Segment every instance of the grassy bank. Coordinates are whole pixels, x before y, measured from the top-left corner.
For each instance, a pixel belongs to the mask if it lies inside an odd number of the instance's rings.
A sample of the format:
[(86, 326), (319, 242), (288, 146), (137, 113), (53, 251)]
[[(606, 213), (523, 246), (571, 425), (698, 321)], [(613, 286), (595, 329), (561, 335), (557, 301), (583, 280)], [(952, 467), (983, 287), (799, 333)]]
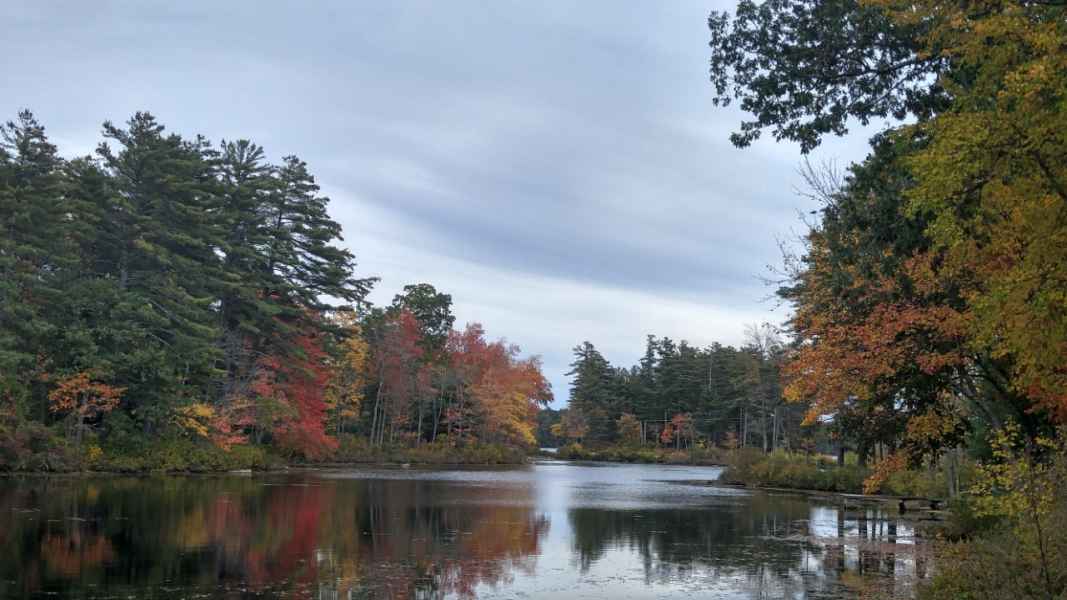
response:
[(293, 456), (281, 456), (264, 445), (237, 445), (224, 449), (206, 441), (183, 438), (149, 438), (139, 435), (113, 435), (103, 444), (90, 437), (78, 445), (47, 427), (30, 423), (15, 429), (0, 428), (0, 472), (35, 473), (107, 472), (132, 474), (143, 473), (215, 473), (236, 470), (272, 470), (291, 465), (381, 464), (385, 463), (489, 465), (523, 464), (527, 456), (524, 450), (497, 444), (454, 446), (441, 443), (411, 447), (395, 446), (371, 447), (362, 437), (343, 436), (335, 449), (314, 462)]
[(101, 446), (90, 440), (79, 446), (45, 431), (21, 431), (15, 436), (4, 438), (0, 431), (0, 472), (41, 473), (70, 473), (91, 471), (122, 473), (173, 472), (207, 473), (244, 469), (265, 470), (285, 466), (285, 460), (268, 452), (266, 448), (255, 446), (237, 446), (224, 450), (216, 446), (185, 439), (166, 439), (128, 443), (121, 446), (109, 445)]
[(592, 449), (577, 443), (572, 443), (559, 448), (554, 457), (567, 460), (585, 460), (628, 463), (709, 465), (714, 466), (724, 465), (726, 452), (717, 448), (696, 448), (679, 450), (659, 447), (625, 446), (611, 446)]
[(527, 453), (522, 449), (499, 444), (474, 444), (459, 446), (454, 446), (441, 442), (410, 447), (396, 445), (379, 447), (371, 447), (364, 438), (355, 436), (343, 436), (340, 441), (339, 448), (328, 461), (357, 464), (396, 463), (454, 465), (498, 465), (521, 464), (526, 463)]
[[(721, 477), (721, 481), (755, 487), (769, 487), (863, 494), (865, 480), (872, 474), (870, 469), (853, 464), (838, 466), (835, 461), (822, 456), (778, 451), (769, 454), (753, 449), (726, 451), (725, 462), (727, 468)], [(899, 496), (911, 496), (929, 498), (948, 498), (948, 475), (940, 468), (901, 470), (889, 476), (878, 491), (883, 494)], [(973, 466), (966, 464), (961, 467), (960, 477), (964, 487), (973, 478), (974, 472)]]

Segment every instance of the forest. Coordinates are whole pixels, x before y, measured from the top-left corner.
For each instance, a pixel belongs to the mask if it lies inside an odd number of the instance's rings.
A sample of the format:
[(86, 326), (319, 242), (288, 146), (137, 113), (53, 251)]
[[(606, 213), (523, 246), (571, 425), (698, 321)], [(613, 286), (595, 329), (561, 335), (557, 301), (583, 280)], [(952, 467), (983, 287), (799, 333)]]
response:
[(781, 370), (788, 349), (778, 331), (770, 323), (745, 327), (745, 344), (739, 348), (715, 343), (703, 349), (682, 340), (677, 342), (667, 337), (647, 336), (644, 354), (638, 364), (628, 367), (612, 366), (590, 341), (574, 347), (570, 373), (572, 384), (568, 406), (542, 426), (542, 443), (580, 443), (588, 446), (621, 445), (659, 446), (681, 450), (701, 445), (728, 448), (758, 448), (766, 452), (776, 449), (815, 450), (817, 429), (802, 427), (804, 406), (784, 402)]
[(455, 330), (451, 297), (426, 283), (407, 285), (389, 306), (375, 307), (365, 300), (376, 279), (358, 275), (354, 256), (340, 245), (342, 232), (306, 163), (291, 155), (270, 163), (263, 148), (247, 140), (212, 142), (169, 132), (149, 113), (137, 113), (123, 127), (104, 122), (103, 139), (93, 155), (65, 160), (30, 111), (24, 111), (0, 129), (0, 470), (208, 470), (265, 465), (275, 460), (375, 459), (375, 449), (432, 445), (439, 455), (461, 447), (474, 460), (503, 460), (505, 448), (523, 449), (533, 444), (537, 409), (553, 399), (536, 357), (523, 357), (517, 345), (489, 339), (479, 323)]

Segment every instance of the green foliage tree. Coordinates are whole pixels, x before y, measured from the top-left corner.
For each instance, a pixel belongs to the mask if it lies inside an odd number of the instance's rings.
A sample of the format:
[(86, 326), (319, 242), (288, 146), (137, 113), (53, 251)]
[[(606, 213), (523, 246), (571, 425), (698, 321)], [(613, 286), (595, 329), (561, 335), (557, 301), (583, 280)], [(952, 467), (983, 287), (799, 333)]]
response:
[(732, 16), (728, 12), (712, 13), (707, 21), (711, 34), (710, 75), (716, 93), (713, 103), (725, 106), (738, 99), (741, 109), (755, 117), (730, 136), (733, 143), (740, 147), (747, 146), (769, 127), (776, 139), (798, 142), (805, 153), (817, 146), (824, 134), (844, 135), (850, 118), (866, 124), (875, 119), (890, 117), (900, 120), (911, 115), (923, 120), (947, 105), (948, 96), (936, 79), (951, 62), (937, 52), (923, 52), (922, 36), (929, 30), (928, 22), (900, 22), (877, 7), (859, 0), (741, 0)]

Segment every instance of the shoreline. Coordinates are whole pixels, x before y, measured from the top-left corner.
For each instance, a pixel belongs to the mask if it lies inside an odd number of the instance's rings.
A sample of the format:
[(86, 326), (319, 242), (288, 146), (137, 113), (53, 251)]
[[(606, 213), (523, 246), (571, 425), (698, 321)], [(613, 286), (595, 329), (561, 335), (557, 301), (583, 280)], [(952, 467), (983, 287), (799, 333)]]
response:
[(155, 470), (151, 469), (126, 471), (110, 469), (92, 469), (68, 471), (30, 470), (16, 471), (0, 471), (0, 478), (37, 477), (69, 478), (95, 476), (118, 477), (171, 476), (273, 475), (305, 470), (328, 469), (339, 469), (357, 467), (392, 468), (399, 470), (410, 468), (441, 467), (458, 468), (515, 467), (531, 464), (528, 460), (523, 462), (495, 463), (463, 462), (437, 462), (425, 461), (421, 462), (373, 461), (335, 461), (320, 463), (295, 463), (263, 469), (255, 468), (221, 469), (203, 469)]

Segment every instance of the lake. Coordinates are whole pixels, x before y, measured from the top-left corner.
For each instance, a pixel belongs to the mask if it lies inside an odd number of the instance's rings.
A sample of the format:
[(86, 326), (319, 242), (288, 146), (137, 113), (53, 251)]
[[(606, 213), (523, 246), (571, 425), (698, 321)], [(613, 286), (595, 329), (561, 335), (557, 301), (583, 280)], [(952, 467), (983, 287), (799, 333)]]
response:
[(7, 598), (536, 598), (841, 598), (854, 596), (858, 585), (873, 585), (905, 595), (916, 580), (931, 576), (929, 550), (909, 525), (872, 508), (845, 507), (839, 501), (698, 485), (718, 477), (718, 467), (586, 464), (546, 460), (528, 466), (500, 469), (399, 469), (365, 468), (302, 471), (265, 475), (51, 478), (0, 478), (0, 597)]

